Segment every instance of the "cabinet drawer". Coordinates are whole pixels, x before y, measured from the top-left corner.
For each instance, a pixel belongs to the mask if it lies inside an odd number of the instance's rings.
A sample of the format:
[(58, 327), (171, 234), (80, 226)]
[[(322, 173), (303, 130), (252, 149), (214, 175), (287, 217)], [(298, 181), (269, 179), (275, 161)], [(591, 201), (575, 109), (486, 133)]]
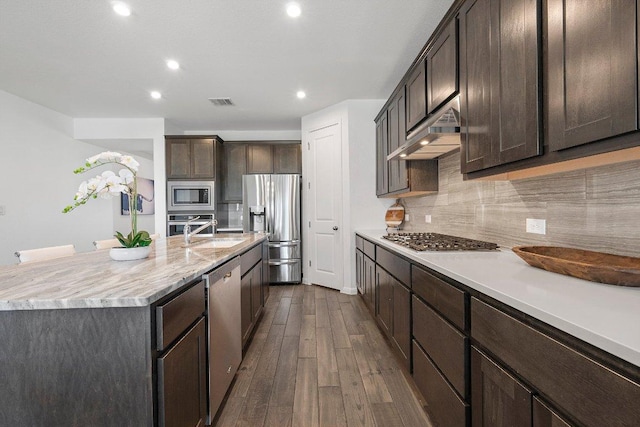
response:
[(378, 247), (376, 255), (376, 262), (395, 277), (402, 282), (405, 286), (410, 287), (411, 282), (410, 277), (411, 272), (410, 269), (411, 267), (409, 262), (395, 255), (384, 248)]
[(356, 248), (359, 249), (360, 251), (364, 251), (364, 239), (361, 237), (357, 235), (355, 236)]
[(471, 336), (526, 381), (534, 388), (585, 426), (624, 425), (637, 425), (640, 418), (640, 385), (624, 377), (567, 346), (477, 299), (471, 298)]
[(363, 252), (371, 259), (375, 261), (376, 259), (376, 248), (375, 244), (372, 243), (367, 240), (363, 239)]
[(253, 266), (262, 258), (262, 245), (257, 245), (241, 255), (240, 261), (241, 265), (241, 276), (243, 276), (250, 271)]
[(425, 350), (460, 395), (466, 398), (465, 369), (465, 357), (467, 353), (468, 339), (425, 304), (413, 295), (413, 335), (415, 339)]
[(448, 320), (458, 327), (462, 330), (466, 330), (467, 320), (467, 316), (465, 308), (465, 292), (451, 285), (420, 268), (412, 265), (412, 288), (414, 292), (422, 298)]
[(413, 355), (414, 361), (413, 378), (418, 388), (424, 396), (426, 403), (426, 409), (432, 418), (434, 426), (441, 427), (463, 427), (467, 425), (466, 420), (468, 416), (468, 405), (458, 397), (451, 387), (439, 372), (419, 346), (413, 340)]
[(203, 280), (198, 283), (169, 301), (156, 307), (157, 341), (157, 350), (161, 351), (164, 349), (176, 339), (192, 324), (200, 317), (203, 316), (205, 309), (205, 285)]

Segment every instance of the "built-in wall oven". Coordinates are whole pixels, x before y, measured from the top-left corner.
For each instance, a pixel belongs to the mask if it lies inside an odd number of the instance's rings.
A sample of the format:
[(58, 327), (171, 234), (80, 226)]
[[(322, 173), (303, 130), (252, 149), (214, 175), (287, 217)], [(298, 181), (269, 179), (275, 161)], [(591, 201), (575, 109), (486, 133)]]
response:
[(215, 208), (215, 185), (214, 181), (168, 181), (167, 184), (167, 211), (170, 213), (174, 212), (197, 211), (213, 211)]
[[(184, 228), (189, 220), (199, 217), (198, 219), (190, 222), (191, 228), (194, 229), (214, 219), (214, 214), (210, 213), (181, 213), (177, 214), (169, 214), (167, 224), (167, 236), (182, 235), (184, 232)], [(215, 231), (215, 225), (211, 225), (202, 231), (203, 232), (198, 233), (198, 236), (210, 237), (214, 235)]]

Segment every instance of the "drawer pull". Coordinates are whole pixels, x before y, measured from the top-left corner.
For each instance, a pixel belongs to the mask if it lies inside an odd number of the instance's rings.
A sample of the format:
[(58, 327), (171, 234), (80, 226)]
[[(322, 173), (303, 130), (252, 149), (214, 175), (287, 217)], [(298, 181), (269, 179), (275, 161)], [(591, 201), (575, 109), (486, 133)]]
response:
[(223, 278), (227, 279), (232, 277), (232, 272), (230, 272), (226, 273), (223, 277)]

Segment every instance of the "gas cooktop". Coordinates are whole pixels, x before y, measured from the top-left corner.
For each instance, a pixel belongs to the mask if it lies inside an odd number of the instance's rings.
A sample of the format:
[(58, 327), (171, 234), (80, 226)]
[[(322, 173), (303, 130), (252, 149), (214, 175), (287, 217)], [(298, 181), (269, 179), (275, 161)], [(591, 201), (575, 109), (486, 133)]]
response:
[(413, 249), (417, 251), (459, 251), (482, 250), (496, 250), (499, 246), (493, 243), (453, 236), (436, 233), (412, 233), (391, 233), (382, 237), (396, 244)]

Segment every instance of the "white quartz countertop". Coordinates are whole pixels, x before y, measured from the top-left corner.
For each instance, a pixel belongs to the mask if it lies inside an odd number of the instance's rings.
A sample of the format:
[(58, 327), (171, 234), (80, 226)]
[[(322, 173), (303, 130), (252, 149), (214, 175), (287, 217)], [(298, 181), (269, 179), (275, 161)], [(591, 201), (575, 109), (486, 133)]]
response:
[(460, 252), (420, 252), (394, 244), (381, 237), (387, 233), (381, 230), (358, 230), (357, 234), (461, 283), (595, 346), (640, 367), (640, 288), (623, 287), (592, 282), (546, 271), (530, 266), (507, 248), (496, 251)]
[[(182, 286), (200, 277), (217, 266), (249, 249), (266, 238), (265, 234), (216, 234), (216, 238), (246, 239), (243, 243), (226, 249), (198, 247), (197, 243), (185, 249), (182, 235), (153, 241), (151, 254), (147, 259), (132, 261), (115, 261), (110, 258), (108, 249), (78, 254), (68, 257), (25, 264), (0, 267), (0, 311), (19, 310), (87, 308), (147, 306)], [(192, 242), (211, 239), (195, 237)]]

